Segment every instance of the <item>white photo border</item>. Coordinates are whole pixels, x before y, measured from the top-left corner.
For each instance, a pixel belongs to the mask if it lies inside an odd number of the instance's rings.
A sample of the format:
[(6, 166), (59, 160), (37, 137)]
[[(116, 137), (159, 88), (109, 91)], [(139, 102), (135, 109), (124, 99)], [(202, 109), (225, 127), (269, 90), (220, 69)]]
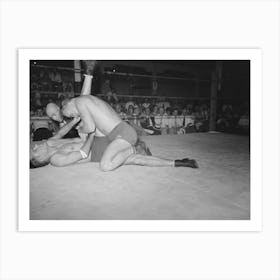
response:
[[(18, 133), (19, 137), (18, 142), (19, 159), (18, 164), (18, 231), (97, 231), (99, 232), (110, 231), (114, 232), (119, 231), (186, 231), (262, 231), (262, 225), (262, 125), (262, 72), (262, 49), (150, 49), (103, 49), (18, 49)], [(143, 220), (66, 220), (30, 220), (29, 216), (30, 207), (29, 198), (30, 194), (29, 185), (29, 112), (30, 86), (29, 88), (30, 72), (30, 60), (56, 60), (173, 60), (250, 60), (250, 96), (251, 116), (250, 171), (250, 220), (155, 220), (151, 221)]]

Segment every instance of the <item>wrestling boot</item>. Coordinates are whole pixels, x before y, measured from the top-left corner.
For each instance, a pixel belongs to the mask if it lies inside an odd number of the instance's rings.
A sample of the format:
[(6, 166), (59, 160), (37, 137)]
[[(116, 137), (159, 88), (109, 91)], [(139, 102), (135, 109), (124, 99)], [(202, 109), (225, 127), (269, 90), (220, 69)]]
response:
[(175, 160), (175, 167), (186, 167), (195, 168), (199, 168), (198, 164), (197, 164), (196, 160), (187, 158), (185, 158), (181, 160)]

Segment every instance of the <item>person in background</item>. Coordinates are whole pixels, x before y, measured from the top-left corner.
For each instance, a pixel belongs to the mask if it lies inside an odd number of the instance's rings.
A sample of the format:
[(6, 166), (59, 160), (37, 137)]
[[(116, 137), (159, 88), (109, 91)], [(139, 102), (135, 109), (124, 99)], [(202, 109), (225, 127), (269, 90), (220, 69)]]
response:
[(135, 130), (138, 136), (145, 136), (149, 134), (154, 134), (152, 133), (154, 132), (145, 130), (142, 126), (140, 120), (141, 113), (140, 108), (137, 104), (133, 108), (131, 104), (128, 109), (127, 116), (127, 123), (132, 126)]
[(32, 116), (30, 121), (31, 125), (31, 135), (33, 139), (31, 140), (36, 141), (40, 141), (46, 139), (48, 139), (53, 136), (52, 132), (50, 128), (50, 121), (45, 115), (44, 117), (43, 110), (41, 109), (37, 109), (37, 113), (36, 116)]
[(165, 109), (169, 107), (171, 107), (171, 106), (170, 102), (166, 101), (166, 98), (165, 97), (161, 97), (160, 99), (159, 97), (159, 102), (156, 103), (156, 104), (159, 108), (162, 107)]
[(116, 103), (115, 105), (115, 109), (118, 114), (122, 120), (127, 121), (127, 116), (125, 112), (123, 112), (123, 109), (120, 103)]
[(190, 106), (188, 107), (183, 108), (182, 113), (183, 120), (182, 125), (183, 128), (186, 134), (187, 133), (195, 132), (195, 128), (194, 123), (195, 118), (193, 114)]
[(126, 108), (126, 113), (128, 121), (131, 122), (133, 120), (134, 106), (133, 105), (129, 105), (127, 109)]
[(152, 107), (152, 111), (151, 116), (154, 117), (157, 115), (158, 115), (159, 109), (157, 105), (155, 105)]
[(132, 106), (133, 109), (135, 106), (135, 102), (133, 101), (133, 97), (131, 96), (130, 95), (128, 100), (125, 104), (125, 108), (128, 113), (128, 111), (130, 106)]
[(183, 127), (183, 116), (180, 116), (179, 113), (178, 108), (174, 108), (173, 111), (172, 116), (169, 117), (169, 134), (178, 134), (179, 130)]
[(110, 92), (112, 92), (111, 83), (110, 85), (110, 80), (108, 79), (106, 79), (103, 84), (101, 88), (101, 92), (104, 96), (108, 96), (106, 95)]
[(145, 110), (144, 107), (140, 116), (140, 120), (141, 126), (146, 130), (144, 131), (149, 131), (149, 134), (156, 135), (161, 135), (160, 130), (156, 129), (155, 130), (154, 123), (154, 118), (151, 113), (150, 107), (147, 107)]
[(142, 105), (143, 108), (145, 109), (149, 108), (151, 104), (150, 103), (147, 97), (146, 99), (145, 97), (144, 102)]
[(249, 112), (247, 109), (242, 115), (239, 120), (238, 125), (238, 127), (242, 133), (246, 133), (246, 134), (250, 132), (250, 119)]
[(195, 128), (197, 132), (201, 132), (202, 130), (203, 122), (203, 118), (200, 107), (199, 105), (196, 105), (194, 110), (194, 114), (195, 120), (194, 122)]
[(42, 88), (42, 90), (46, 91), (50, 91), (52, 87), (52, 82), (50, 78), (49, 77), (48, 73), (46, 71), (42, 70), (41, 72), (40, 70), (40, 84)]
[(162, 107), (159, 108), (159, 113), (154, 117), (155, 121), (155, 128), (160, 130), (161, 132), (161, 134), (167, 134), (168, 132), (168, 120), (167, 115), (164, 108)]

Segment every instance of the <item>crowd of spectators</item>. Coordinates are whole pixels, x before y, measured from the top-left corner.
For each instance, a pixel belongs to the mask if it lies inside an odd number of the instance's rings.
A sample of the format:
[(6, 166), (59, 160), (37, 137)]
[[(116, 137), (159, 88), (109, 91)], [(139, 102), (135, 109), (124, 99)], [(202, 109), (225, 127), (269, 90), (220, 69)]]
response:
[(32, 71), (31, 76), (31, 82), (30, 86), (32, 91), (35, 90), (58, 92), (74, 92), (74, 87), (73, 82), (69, 77), (68, 79), (68, 75), (64, 75), (62, 79), (62, 72), (57, 70), (50, 70), (46, 71), (43, 69), (41, 69), (36, 71)]
[[(112, 86), (110, 81), (107, 77), (101, 87), (99, 97), (103, 99), (111, 105), (119, 115), (121, 119), (133, 126), (140, 135), (182, 134), (197, 132), (209, 132), (210, 109), (209, 102), (195, 101), (188, 101), (181, 99), (158, 97), (154, 96), (150, 98), (131, 96), (119, 96), (116, 91)], [(36, 136), (44, 134), (48, 137), (53, 134), (59, 129), (59, 125), (50, 120), (46, 115), (45, 108), (48, 103), (54, 103), (61, 107), (61, 103), (65, 99), (74, 97), (74, 82), (71, 80), (72, 76), (57, 69), (50, 69), (38, 68), (31, 72), (30, 87), (31, 96), (30, 101), (31, 132), (33, 140), (41, 137)], [(250, 130), (250, 119), (249, 104), (239, 103), (241, 104), (234, 104), (223, 102), (217, 107), (216, 130), (223, 132), (249, 134)]]
[[(205, 132), (209, 131), (209, 127), (210, 111), (209, 104), (201, 103), (189, 102), (185, 104), (179, 101), (173, 99), (157, 98), (135, 98), (131, 96), (126, 98), (115, 95), (100, 96), (111, 105), (119, 115), (121, 119), (127, 122), (135, 128), (139, 135), (183, 134), (198, 132)], [(235, 133), (249, 134), (250, 128), (249, 111), (248, 106), (244, 106), (227, 104), (223, 104), (218, 108), (216, 127), (216, 131)], [(34, 137), (35, 130), (41, 127), (48, 129), (51, 133), (55, 133), (59, 127), (47, 118), (45, 112), (45, 105), (40, 104), (39, 94), (34, 100), (37, 100), (31, 108), (31, 118), (36, 121), (32, 121), (31, 131)], [(50, 98), (47, 103), (53, 102), (60, 106), (62, 99), (51, 100)]]

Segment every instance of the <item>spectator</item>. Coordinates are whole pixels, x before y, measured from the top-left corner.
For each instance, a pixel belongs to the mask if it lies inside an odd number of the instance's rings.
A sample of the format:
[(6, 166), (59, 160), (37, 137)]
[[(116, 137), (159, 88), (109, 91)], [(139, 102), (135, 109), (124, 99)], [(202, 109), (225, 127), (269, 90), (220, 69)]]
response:
[(168, 120), (167, 115), (164, 108), (162, 107), (159, 108), (159, 113), (154, 117), (155, 121), (155, 128), (160, 130), (161, 132), (161, 134), (167, 134), (168, 132)]
[(194, 114), (193, 114), (190, 105), (189, 107), (185, 107), (182, 112), (183, 121), (182, 126), (185, 132), (186, 133), (196, 132), (194, 124), (195, 120)]
[(43, 115), (43, 111), (42, 109), (38, 109), (36, 113), (37, 113), (37, 116), (35, 116), (31, 117), (31, 130), (33, 137), (33, 141), (40, 141), (52, 137), (53, 135), (50, 128), (50, 121), (47, 117)]
[(152, 111), (153, 118), (154, 117), (157, 115), (158, 115), (159, 111), (159, 109), (157, 105), (154, 105)]
[(179, 112), (177, 108), (176, 107), (173, 111), (172, 116), (169, 117), (169, 134), (178, 134), (178, 131), (182, 128), (183, 124), (183, 116), (179, 116)]
[(197, 132), (201, 132), (201, 131), (203, 124), (203, 118), (200, 107), (197, 105), (196, 105), (194, 110), (194, 114), (195, 120), (194, 122), (195, 128)]
[(161, 107), (163, 107), (165, 109), (171, 106), (169, 102), (167, 101), (166, 101), (165, 97), (161, 97), (159, 100), (159, 102), (155, 104), (160, 108)]
[(105, 96), (110, 92), (112, 91), (110, 81), (109, 79), (106, 79), (101, 88), (101, 93)]
[(250, 121), (248, 109), (240, 118), (238, 124), (238, 128), (239, 128), (241, 132), (248, 133), (250, 130)]
[(134, 102), (132, 97), (130, 95), (128, 102), (126, 102), (125, 107), (125, 108), (127, 112), (130, 106), (134, 107), (135, 106), (135, 102)]
[(46, 91), (50, 91), (52, 87), (52, 82), (49, 77), (48, 73), (42, 70), (40, 73), (40, 82), (42, 89), (42, 90)]
[(134, 106), (133, 105), (129, 105), (127, 109), (127, 112), (126, 113), (128, 121), (131, 122), (133, 120)]
[(74, 92), (74, 87), (72, 82), (70, 81), (64, 81), (62, 85), (63, 91), (64, 92), (70, 92), (70, 93)]
[(122, 120), (127, 121), (127, 116), (125, 112), (124, 114), (121, 104), (118, 103), (115, 105), (115, 109), (116, 111), (119, 115)]
[(153, 116), (151, 112), (150, 107), (146, 107), (148, 108), (144, 109), (142, 113), (140, 118), (141, 126), (145, 129), (147, 129), (153, 132), (152, 134), (155, 135), (159, 135), (161, 134), (160, 129), (156, 129), (155, 126), (154, 116)]
[(144, 103), (142, 105), (144, 109), (145, 109), (149, 108), (151, 104), (150, 103), (148, 99), (149, 98), (145, 98)]

